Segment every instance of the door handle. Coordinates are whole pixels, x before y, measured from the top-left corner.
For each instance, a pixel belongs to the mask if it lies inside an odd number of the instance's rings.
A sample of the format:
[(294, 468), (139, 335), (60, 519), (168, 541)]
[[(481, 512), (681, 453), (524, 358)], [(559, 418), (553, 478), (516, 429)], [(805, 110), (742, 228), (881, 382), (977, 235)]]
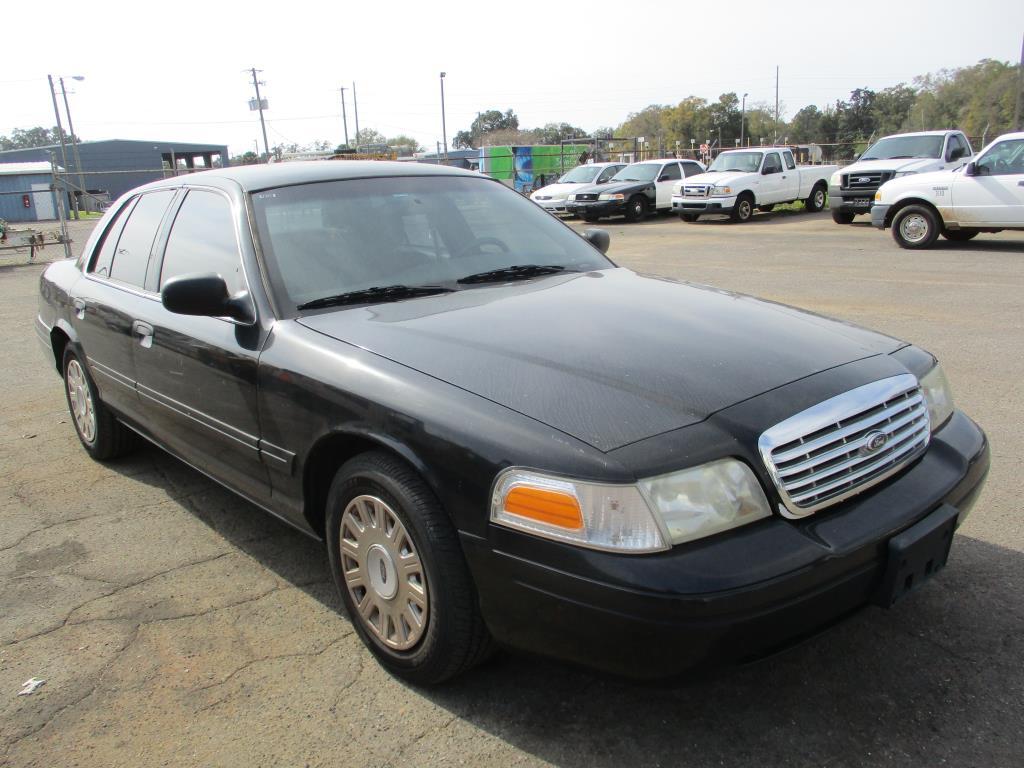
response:
[(141, 321), (137, 320), (133, 322), (132, 329), (133, 336), (138, 338), (140, 346), (147, 349), (151, 347), (153, 338), (154, 330), (152, 326)]
[(84, 319), (86, 312), (86, 303), (83, 299), (77, 298), (73, 300), (73, 306), (77, 319)]

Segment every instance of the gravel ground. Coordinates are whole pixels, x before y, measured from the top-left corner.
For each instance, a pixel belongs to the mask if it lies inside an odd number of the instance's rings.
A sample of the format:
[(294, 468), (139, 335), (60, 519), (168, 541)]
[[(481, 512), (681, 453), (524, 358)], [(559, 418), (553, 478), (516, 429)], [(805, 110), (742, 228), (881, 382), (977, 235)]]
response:
[[(986, 491), (956, 540), (947, 571), (890, 613), (869, 608), (840, 627), (778, 657), (673, 689), (637, 687), (540, 660), (503, 655), (461, 680), (438, 690), (416, 690), (389, 677), (369, 658), (342, 615), (319, 546), (261, 513), (154, 448), (106, 466), (91, 462), (78, 445), (66, 411), (60, 380), (41, 354), (31, 329), (39, 265), (0, 268), (0, 766), (370, 765), (747, 766), (1020, 766), (1024, 745), (1024, 534), (1018, 501), (1024, 493), (1022, 389), (1024, 370), (1024, 235), (1000, 234), (917, 254), (898, 250), (888, 236), (863, 225), (839, 227), (825, 215), (759, 214), (748, 225), (656, 219), (640, 225), (609, 224), (613, 256), (622, 265), (791, 303), (913, 340), (942, 358), (961, 406), (989, 431), (994, 463)], [(31, 696), (15, 695), (31, 676), (47, 682)]]

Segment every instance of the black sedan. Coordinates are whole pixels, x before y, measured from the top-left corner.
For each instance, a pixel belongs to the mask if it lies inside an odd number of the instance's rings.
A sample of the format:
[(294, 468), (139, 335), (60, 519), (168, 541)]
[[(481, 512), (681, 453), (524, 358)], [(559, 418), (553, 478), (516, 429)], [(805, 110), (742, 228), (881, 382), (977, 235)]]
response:
[(618, 172), (605, 184), (595, 184), (582, 187), (567, 197), (566, 211), (577, 215), (589, 222), (595, 222), (605, 217), (622, 215), (629, 221), (639, 221), (651, 213), (671, 211), (672, 188), (683, 178), (703, 173), (705, 168), (695, 160), (664, 159), (660, 160), (648, 160), (630, 164)]
[(42, 274), (37, 330), (50, 362), (62, 374), (73, 424), (87, 453), (105, 462), (130, 449), (139, 434), (283, 521), (322, 541), (343, 603), (366, 646), (394, 673), (421, 684), (443, 681), (483, 660), (495, 645), (531, 651), (631, 676), (661, 679), (700, 664), (755, 657), (820, 628), (870, 602), (888, 606), (943, 568), (953, 537), (981, 488), (990, 460), (985, 435), (955, 404), (933, 356), (890, 337), (747, 296), (632, 273), (606, 259), (607, 234), (594, 229), (582, 237), (505, 186), (476, 174), (434, 166), (344, 161), (215, 170), (153, 183), (121, 198), (99, 223), (80, 260), (54, 263)]

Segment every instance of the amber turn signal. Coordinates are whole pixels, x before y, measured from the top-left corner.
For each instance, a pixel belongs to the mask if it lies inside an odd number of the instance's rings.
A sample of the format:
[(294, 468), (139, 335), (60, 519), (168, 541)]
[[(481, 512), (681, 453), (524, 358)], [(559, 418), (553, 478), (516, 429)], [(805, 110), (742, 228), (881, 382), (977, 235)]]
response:
[(579, 503), (574, 496), (564, 492), (523, 486), (516, 486), (509, 490), (505, 498), (504, 508), (508, 513), (547, 524), (571, 530), (580, 530), (583, 526), (583, 519)]

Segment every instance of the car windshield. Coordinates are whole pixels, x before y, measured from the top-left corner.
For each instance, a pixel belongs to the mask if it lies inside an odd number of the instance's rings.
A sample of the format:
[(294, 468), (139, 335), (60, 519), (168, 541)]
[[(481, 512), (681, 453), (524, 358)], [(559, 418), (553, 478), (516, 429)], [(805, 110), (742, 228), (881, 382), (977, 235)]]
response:
[(662, 165), (658, 163), (636, 163), (627, 166), (621, 170), (612, 177), (611, 181), (653, 181)]
[(940, 135), (928, 135), (926, 136), (899, 136), (884, 138), (880, 140), (867, 149), (859, 159), (866, 160), (901, 159), (918, 158), (940, 158), (944, 137)]
[(759, 169), (763, 155), (763, 152), (730, 152), (721, 154), (714, 160), (708, 170), (710, 172), (732, 171), (755, 172)]
[(289, 314), (303, 304), (373, 288), (367, 300), (408, 298), (416, 288), (473, 289), (482, 279), (460, 284), (459, 279), (514, 267), (510, 280), (546, 273), (598, 270), (615, 266), (578, 235), (521, 195), (486, 178), (450, 176), (406, 176), (311, 183), (256, 192), (252, 197), (258, 233), (270, 279), (280, 304)]
[(603, 168), (590, 165), (583, 165), (575, 168), (563, 175), (558, 181), (560, 183), (592, 183)]

